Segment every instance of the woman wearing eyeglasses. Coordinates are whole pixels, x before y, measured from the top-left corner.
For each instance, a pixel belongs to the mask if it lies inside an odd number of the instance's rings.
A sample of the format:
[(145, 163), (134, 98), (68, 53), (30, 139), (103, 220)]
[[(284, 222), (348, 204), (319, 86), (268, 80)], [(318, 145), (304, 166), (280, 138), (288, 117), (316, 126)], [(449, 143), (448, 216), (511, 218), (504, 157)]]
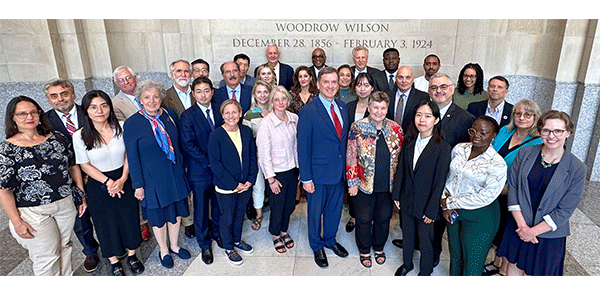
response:
[(477, 276), (481, 275), (486, 256), (498, 228), (500, 209), (497, 199), (506, 181), (507, 166), (504, 160), (491, 145), (492, 141), (499, 131), (498, 123), (492, 118), (485, 115), (476, 119), (472, 126), (468, 131), (471, 141), (457, 144), (452, 150), (450, 168), (443, 195), (440, 201), (444, 217), (448, 222), (448, 238), (450, 257), (450, 275), (457, 276)]
[(562, 276), (566, 249), (566, 237), (570, 234), (569, 219), (580, 202), (585, 184), (586, 166), (565, 148), (565, 142), (574, 131), (574, 124), (566, 113), (553, 110), (543, 113), (536, 125), (544, 144), (522, 148), (513, 163), (508, 183), (508, 209), (514, 218), (509, 220), (497, 255), (508, 258), (508, 275), (525, 275)]
[(469, 103), (487, 100), (489, 96), (488, 92), (484, 88), (484, 76), (483, 71), (479, 64), (475, 63), (468, 63), (460, 70), (457, 86), (457, 91), (454, 92), (453, 97), (453, 102), (457, 104), (460, 107), (466, 110), (469, 104)]

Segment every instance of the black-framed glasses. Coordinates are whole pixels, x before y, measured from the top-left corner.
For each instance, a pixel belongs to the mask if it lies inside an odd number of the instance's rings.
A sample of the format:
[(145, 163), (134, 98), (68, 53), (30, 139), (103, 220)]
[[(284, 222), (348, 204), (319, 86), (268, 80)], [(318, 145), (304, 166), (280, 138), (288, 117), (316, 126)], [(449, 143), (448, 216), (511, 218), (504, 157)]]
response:
[(28, 115), (31, 115), (31, 117), (35, 118), (40, 116), (42, 112), (41, 110), (34, 110), (36, 111), (27, 112), (23, 112), (15, 113), (14, 116), (20, 119), (24, 119), (27, 118)]
[(483, 131), (478, 131), (473, 128), (469, 128), (468, 130), (468, 134), (471, 136), (474, 136), (478, 134), (483, 137), (485, 137), (490, 133)]
[(312, 55), (312, 58), (315, 59), (321, 58), (325, 58), (325, 56), (323, 55)]
[(442, 90), (447, 90), (448, 88), (449, 87), (453, 85), (449, 84), (440, 84), (442, 85), (437, 86), (439, 85), (430, 85), (429, 88), (430, 89), (434, 91), (436, 91), (438, 88)]
[(563, 135), (563, 133), (567, 130), (557, 129), (552, 130), (544, 128), (540, 130), (540, 134), (544, 136), (546, 136), (550, 135), (550, 133), (554, 134), (554, 136), (559, 137)]

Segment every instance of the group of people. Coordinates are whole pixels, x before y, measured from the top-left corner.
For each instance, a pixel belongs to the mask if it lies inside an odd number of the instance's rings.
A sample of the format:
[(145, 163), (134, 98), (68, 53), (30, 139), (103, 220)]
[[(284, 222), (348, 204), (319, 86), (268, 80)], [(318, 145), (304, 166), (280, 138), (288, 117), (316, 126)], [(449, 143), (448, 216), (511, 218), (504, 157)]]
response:
[[(46, 113), (34, 99), (22, 96), (11, 99), (6, 110), (6, 140), (0, 144), (0, 201), (9, 218), (12, 236), (29, 252), (35, 275), (72, 275), (70, 237), (74, 230), (84, 246), (86, 271), (94, 271), (99, 246), (109, 262), (111, 275), (124, 275), (123, 258), (133, 274), (143, 273), (145, 267), (135, 253), (143, 241), (144, 220), (148, 221), (159, 247), (159, 261), (166, 269), (174, 266), (173, 256), (189, 260), (191, 253), (178, 245), (181, 225), (187, 237), (196, 237), (204, 264), (213, 263), (212, 240), (216, 241), (231, 263), (238, 266), (255, 249), (241, 237), (248, 205), (255, 209), (251, 229), (261, 230), (265, 200), (269, 199), (270, 217), (268, 228), (275, 252), (284, 253), (296, 245), (288, 230), (299, 197), (306, 197), (308, 238), (317, 266), (328, 267), (325, 247), (341, 258), (349, 253), (336, 239), (345, 202), (350, 214), (345, 231), (355, 231), (360, 265), (369, 268), (375, 263), (386, 263), (385, 246), (395, 205), (399, 212), (402, 237), (391, 242), (403, 250), (403, 262), (394, 275), (404, 276), (413, 271), (413, 251), (420, 250), (419, 275), (430, 275), (439, 262), (443, 237), (447, 229), (451, 275), (562, 275), (570, 217), (582, 197), (586, 167), (564, 147), (575, 127), (567, 113), (551, 110), (543, 113), (533, 100), (523, 99), (513, 106), (505, 100), (510, 84), (502, 75), (491, 78), (485, 91), (482, 67), (474, 63), (466, 64), (458, 76), (457, 91), (449, 76), (439, 72), (440, 60), (435, 54), (426, 56), (423, 66), (425, 75), (416, 79), (410, 66), (400, 66), (399, 51), (391, 47), (383, 52), (384, 71), (368, 66), (368, 48), (360, 46), (353, 49), (354, 67), (346, 64), (336, 69), (326, 65), (325, 51), (319, 47), (312, 52), (312, 65), (295, 68), (279, 62), (280, 51), (275, 44), (266, 47), (267, 62), (248, 75), (250, 57), (241, 53), (219, 67), (223, 79), (217, 89), (209, 78), (210, 66), (204, 59), (172, 61), (168, 72), (174, 85), (168, 89), (154, 80), (139, 81), (131, 67), (117, 66), (112, 77), (121, 91), (112, 98), (100, 89), (87, 92), (76, 106), (74, 87), (67, 79), (54, 79), (45, 84), (45, 94), (53, 109)], [(483, 265), (492, 246), (496, 256), (493, 262)], [(78, 229), (78, 220), (85, 220), (86, 229)], [(93, 229), (99, 241), (94, 246)]]

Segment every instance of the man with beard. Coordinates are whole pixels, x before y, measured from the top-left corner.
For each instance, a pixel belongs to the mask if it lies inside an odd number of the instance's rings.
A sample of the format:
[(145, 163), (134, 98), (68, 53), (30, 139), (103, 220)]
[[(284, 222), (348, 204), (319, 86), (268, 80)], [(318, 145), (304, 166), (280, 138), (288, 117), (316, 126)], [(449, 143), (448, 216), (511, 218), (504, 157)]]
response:
[(433, 75), (439, 71), (441, 64), (440, 60), (438, 56), (434, 54), (430, 54), (424, 58), (423, 68), (425, 73), (423, 76), (418, 77), (414, 80), (415, 88), (420, 90), (424, 92), (428, 92), (429, 90), (428, 88), (430, 79)]
[(169, 75), (173, 79), (174, 85), (166, 90), (166, 96), (162, 103), (162, 107), (169, 108), (175, 111), (178, 117), (188, 108), (194, 103), (190, 95), (191, 91), (189, 85), (191, 81), (191, 75), (192, 73), (190, 64), (188, 61), (180, 59), (171, 63), (169, 67), (170, 71)]

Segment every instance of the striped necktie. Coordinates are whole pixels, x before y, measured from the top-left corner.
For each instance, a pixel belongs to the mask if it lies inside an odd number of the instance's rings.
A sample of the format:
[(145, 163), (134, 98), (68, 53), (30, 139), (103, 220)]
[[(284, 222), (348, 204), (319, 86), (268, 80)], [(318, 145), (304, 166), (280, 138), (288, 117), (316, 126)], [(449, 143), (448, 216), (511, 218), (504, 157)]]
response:
[(66, 119), (66, 128), (70, 135), (72, 135), (76, 130), (76, 128), (74, 124), (70, 119), (71, 115), (70, 113), (67, 113), (63, 115)]

